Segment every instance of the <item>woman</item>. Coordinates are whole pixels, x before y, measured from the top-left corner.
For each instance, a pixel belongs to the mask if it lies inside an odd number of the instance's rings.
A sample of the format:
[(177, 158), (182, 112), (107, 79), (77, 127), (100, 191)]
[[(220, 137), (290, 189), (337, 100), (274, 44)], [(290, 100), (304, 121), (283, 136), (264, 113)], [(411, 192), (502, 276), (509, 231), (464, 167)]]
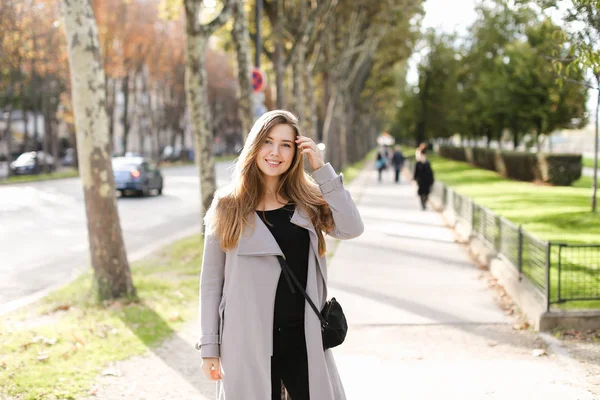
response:
[(422, 146), (417, 149), (417, 161), (414, 172), (414, 179), (417, 183), (418, 187), (418, 195), (420, 199), (422, 210), (426, 210), (426, 206), (431, 189), (434, 182), (434, 175), (430, 164), (426, 156), (427, 148)]
[[(220, 380), (219, 398), (230, 400), (251, 400), (280, 399), (281, 381), (285, 386), (292, 400), (345, 400), (345, 394), (330, 350), (323, 350), (320, 321), (297, 289), (293, 294), (285, 279), (280, 278), (281, 268), (276, 256), (285, 256), (288, 264), (314, 303), (322, 308), (327, 298), (327, 278), (325, 233), (335, 238), (348, 239), (359, 236), (363, 230), (363, 223), (349, 192), (344, 189), (342, 179), (329, 164), (325, 164), (314, 142), (301, 134), (297, 118), (288, 111), (276, 110), (264, 114), (254, 124), (237, 162), (232, 185), (216, 196), (205, 219), (206, 233), (201, 279), (200, 304), (201, 336), (197, 345), (203, 358), (202, 369), (209, 379)], [(304, 155), (314, 170), (312, 179), (304, 172)]]
[(387, 167), (387, 155), (382, 151), (380, 151), (377, 153), (375, 166), (378, 172), (378, 182), (381, 182), (382, 178), (382, 171), (386, 169)]

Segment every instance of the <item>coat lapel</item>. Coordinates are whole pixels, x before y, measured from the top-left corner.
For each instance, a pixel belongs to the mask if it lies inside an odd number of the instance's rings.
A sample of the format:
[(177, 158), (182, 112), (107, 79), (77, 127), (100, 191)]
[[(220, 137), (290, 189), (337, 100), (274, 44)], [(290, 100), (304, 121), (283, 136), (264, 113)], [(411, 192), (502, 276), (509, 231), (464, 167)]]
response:
[[(254, 229), (248, 226), (246, 226), (238, 244), (237, 251), (237, 255), (250, 256), (285, 256), (268, 228), (259, 216), (254, 211)], [(317, 255), (317, 264), (322, 277), (326, 282), (326, 272), (324, 267), (321, 263), (318, 250), (318, 238), (314, 227), (306, 211), (301, 206), (296, 208), (291, 220), (292, 223), (309, 231), (310, 244), (314, 254)]]
[(267, 227), (255, 211), (253, 214), (254, 220), (254, 229), (249, 226), (245, 226), (241, 237), (238, 244), (237, 253), (239, 255), (262, 256), (272, 255), (279, 256), (283, 256), (283, 253), (280, 248), (275, 239)]
[[(284, 255), (270, 231), (255, 211), (253, 214), (254, 222), (254, 229), (248, 226), (246, 226), (238, 244), (237, 255), (253, 255), (257, 256), (274, 255)], [(295, 211), (292, 217), (291, 222), (296, 225), (308, 230), (310, 238), (311, 245), (315, 254), (318, 254), (318, 241), (315, 229), (305, 210), (301, 207), (296, 207)]]

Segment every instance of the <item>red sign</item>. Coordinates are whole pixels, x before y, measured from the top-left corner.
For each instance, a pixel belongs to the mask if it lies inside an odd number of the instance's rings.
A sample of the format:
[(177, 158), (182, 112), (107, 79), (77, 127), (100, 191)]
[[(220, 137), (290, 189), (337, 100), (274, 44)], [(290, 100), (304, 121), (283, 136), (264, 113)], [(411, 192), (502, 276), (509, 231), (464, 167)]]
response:
[(252, 83), (253, 91), (255, 92), (259, 92), (263, 91), (265, 86), (266, 82), (265, 76), (263, 72), (256, 68), (252, 68)]

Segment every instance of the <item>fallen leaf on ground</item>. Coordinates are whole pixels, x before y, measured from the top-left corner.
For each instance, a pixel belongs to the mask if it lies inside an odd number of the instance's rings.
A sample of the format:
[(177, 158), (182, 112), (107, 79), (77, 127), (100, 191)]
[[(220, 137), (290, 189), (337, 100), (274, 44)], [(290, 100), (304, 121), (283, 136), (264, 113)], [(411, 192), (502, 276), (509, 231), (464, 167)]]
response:
[(79, 336), (78, 335), (74, 335), (73, 338), (75, 342), (80, 344), (81, 345), (85, 345), (85, 340)]
[(63, 304), (58, 306), (53, 309), (54, 312), (59, 311), (66, 311), (70, 309), (71, 305), (67, 304)]
[(513, 329), (516, 330), (524, 330), (529, 328), (529, 323), (527, 322), (521, 322), (523, 323), (518, 323), (514, 325), (513, 324)]
[(47, 353), (38, 353), (38, 355), (37, 360), (43, 362), (48, 360), (49, 356)]
[(169, 321), (173, 322), (177, 321), (182, 320), (182, 319), (181, 315), (177, 312), (175, 312), (169, 317)]
[(488, 342), (488, 346), (493, 347), (497, 346), (498, 344), (498, 342), (493, 341), (489, 341), (491, 342)]

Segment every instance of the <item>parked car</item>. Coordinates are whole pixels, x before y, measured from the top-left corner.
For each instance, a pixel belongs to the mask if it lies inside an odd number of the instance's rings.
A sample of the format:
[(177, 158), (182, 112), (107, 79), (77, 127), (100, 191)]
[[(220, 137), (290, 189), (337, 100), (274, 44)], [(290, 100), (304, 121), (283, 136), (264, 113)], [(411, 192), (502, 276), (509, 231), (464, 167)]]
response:
[(158, 195), (162, 195), (164, 180), (160, 171), (152, 161), (142, 157), (117, 157), (112, 159), (112, 165), (115, 182), (115, 186), (122, 196), (126, 195), (130, 192), (134, 192), (135, 194), (144, 196), (150, 194), (151, 191), (156, 191)]
[(23, 153), (14, 161), (9, 165), (13, 175), (37, 174), (43, 172), (50, 172), (55, 171), (56, 167), (52, 156), (41, 151), (32, 151)]

